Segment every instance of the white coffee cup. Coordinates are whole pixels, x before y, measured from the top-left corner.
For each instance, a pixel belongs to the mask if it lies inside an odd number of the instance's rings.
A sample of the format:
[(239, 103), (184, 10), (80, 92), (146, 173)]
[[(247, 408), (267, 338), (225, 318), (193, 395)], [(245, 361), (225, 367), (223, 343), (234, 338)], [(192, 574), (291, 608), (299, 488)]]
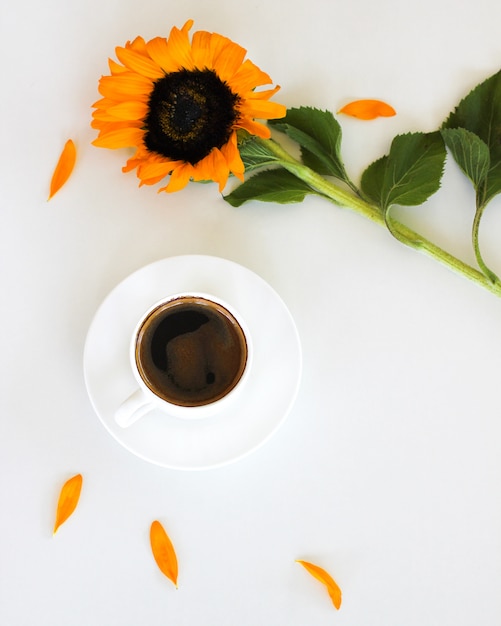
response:
[(124, 428), (133, 424), (151, 411), (159, 409), (168, 415), (181, 418), (193, 419), (211, 416), (222, 410), (239, 395), (249, 375), (252, 359), (252, 349), (251, 338), (245, 322), (234, 308), (219, 298), (208, 294), (188, 292), (169, 296), (151, 306), (142, 316), (135, 328), (130, 343), (130, 360), (133, 373), (138, 387), (115, 411), (115, 421)]

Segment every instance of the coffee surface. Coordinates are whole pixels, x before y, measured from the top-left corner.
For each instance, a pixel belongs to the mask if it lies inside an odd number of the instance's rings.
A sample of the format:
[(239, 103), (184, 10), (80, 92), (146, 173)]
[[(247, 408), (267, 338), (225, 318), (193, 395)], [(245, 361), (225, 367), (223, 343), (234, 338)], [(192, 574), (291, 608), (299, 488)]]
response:
[(145, 320), (140, 330), (136, 344), (136, 361), (140, 374), (147, 385), (155, 394), (167, 401), (181, 406), (197, 406), (211, 403), (223, 397), (236, 385), (244, 370), (247, 357), (246, 341), (242, 329), (231, 314), (222, 306), (203, 298), (191, 297), (182, 297), (159, 306)]

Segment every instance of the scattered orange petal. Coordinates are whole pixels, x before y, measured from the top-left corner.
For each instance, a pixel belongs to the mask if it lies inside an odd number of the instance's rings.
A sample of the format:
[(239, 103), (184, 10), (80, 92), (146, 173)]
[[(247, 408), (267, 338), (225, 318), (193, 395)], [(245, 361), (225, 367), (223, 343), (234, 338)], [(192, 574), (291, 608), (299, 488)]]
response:
[(176, 554), (172, 543), (163, 527), (159, 521), (154, 521), (151, 526), (150, 533), (150, 539), (151, 547), (156, 563), (163, 574), (172, 581), (177, 589), (178, 565)]
[(76, 158), (76, 150), (74, 142), (70, 139), (66, 142), (55, 169), (51, 180), (50, 189), (49, 200), (53, 197), (56, 192), (65, 184), (71, 174), (75, 164)]
[(349, 103), (340, 109), (337, 113), (342, 113), (363, 120), (371, 120), (380, 117), (390, 117), (396, 115), (395, 109), (383, 101), (371, 99), (362, 99)]
[(60, 526), (72, 515), (78, 503), (82, 485), (82, 474), (77, 474), (68, 480), (63, 486), (61, 490), (57, 506), (56, 519), (53, 534), (55, 534)]
[(337, 584), (329, 574), (325, 570), (318, 566), (302, 560), (297, 560), (296, 562), (300, 563), (310, 574), (325, 585), (332, 601), (336, 609), (340, 609), (342, 598), (341, 590)]

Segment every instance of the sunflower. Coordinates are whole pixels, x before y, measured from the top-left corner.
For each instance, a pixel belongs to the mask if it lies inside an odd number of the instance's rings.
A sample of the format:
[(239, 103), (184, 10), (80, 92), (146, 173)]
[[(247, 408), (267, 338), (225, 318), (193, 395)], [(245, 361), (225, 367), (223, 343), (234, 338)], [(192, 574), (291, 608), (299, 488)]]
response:
[(94, 146), (116, 149), (132, 146), (136, 151), (123, 168), (124, 173), (136, 169), (140, 184), (156, 184), (169, 175), (169, 183), (158, 191), (174, 192), (184, 188), (190, 180), (218, 182), (220, 191), (224, 188), (230, 173), (243, 180), (244, 168), (237, 144), (237, 131), (241, 129), (262, 138), (270, 137), (270, 128), (256, 120), (276, 119), (286, 116), (286, 106), (268, 101), (280, 87), (256, 91), (256, 87), (272, 84), (271, 78), (248, 59), (244, 48), (219, 34), (200, 31), (194, 33), (190, 43), (189, 32), (194, 22), (190, 20), (180, 29), (173, 27), (168, 38), (158, 37), (146, 42), (141, 36), (116, 49), (117, 62), (109, 59), (110, 75), (101, 77), (98, 90), (103, 97), (94, 104), (92, 127), (100, 131)]

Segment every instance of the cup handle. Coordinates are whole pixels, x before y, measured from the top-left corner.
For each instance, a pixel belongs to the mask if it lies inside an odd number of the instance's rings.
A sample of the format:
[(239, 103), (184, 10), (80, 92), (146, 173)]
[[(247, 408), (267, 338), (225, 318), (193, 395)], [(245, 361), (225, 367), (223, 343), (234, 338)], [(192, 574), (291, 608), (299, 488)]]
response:
[(127, 428), (153, 409), (154, 405), (147, 397), (139, 387), (138, 389), (129, 396), (118, 408), (115, 413), (115, 420), (120, 427)]

